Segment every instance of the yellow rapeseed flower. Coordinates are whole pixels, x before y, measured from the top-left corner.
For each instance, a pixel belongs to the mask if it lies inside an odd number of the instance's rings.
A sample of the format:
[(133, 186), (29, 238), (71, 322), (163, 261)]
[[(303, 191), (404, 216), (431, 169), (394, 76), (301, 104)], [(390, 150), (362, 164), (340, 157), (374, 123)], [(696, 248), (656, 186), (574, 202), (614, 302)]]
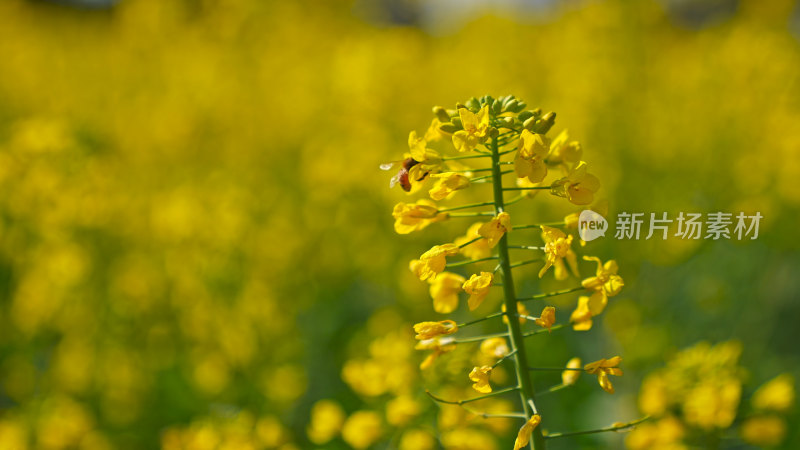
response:
[(458, 255), (459, 249), (455, 244), (449, 243), (448, 244), (436, 245), (421, 255), (419, 260), (413, 260), (410, 264), (410, 268), (420, 280), (425, 280), (429, 278), (434, 279), (438, 273), (442, 272), (446, 266), (446, 256)]
[[(519, 320), (520, 324), (524, 324), (527, 320), (525, 316), (529, 316), (530, 314), (523, 302), (517, 302), (517, 309), (516, 314), (519, 315)], [(503, 315), (502, 319), (505, 324), (508, 324), (508, 315)], [(506, 306), (504, 302), (501, 306), (502, 312), (506, 312)]]
[(377, 441), (381, 436), (383, 432), (382, 427), (382, 422), (379, 414), (372, 411), (357, 411), (348, 417), (342, 429), (342, 437), (347, 444), (356, 449), (365, 449)]
[(418, 350), (430, 350), (432, 351), (423, 361), (420, 365), (420, 370), (425, 370), (432, 366), (436, 359), (441, 355), (445, 353), (452, 352), (457, 347), (454, 338), (450, 337), (444, 337), (442, 338), (433, 338), (420, 341), (414, 348)]
[(431, 321), (421, 322), (414, 325), (414, 331), (418, 334), (414, 337), (418, 340), (426, 340), (449, 335), (457, 332), (458, 328), (457, 324), (451, 320), (446, 320), (435, 322)]
[(578, 274), (577, 263), (577, 257), (571, 248), (571, 244), (573, 239), (572, 235), (567, 236), (564, 232), (558, 229), (542, 225), (542, 237), (545, 243), (545, 249), (546, 259), (544, 267), (539, 272), (540, 279), (550, 267), (555, 267), (555, 278), (558, 280), (566, 279), (568, 275), (564, 262), (564, 258), (574, 274)]
[(588, 364), (584, 366), (584, 370), (588, 373), (597, 375), (599, 384), (606, 392), (613, 394), (614, 390), (613, 386), (609, 380), (608, 375), (623, 376), (623, 371), (617, 367), (622, 360), (621, 356), (616, 356), (609, 359), (602, 359)]
[(493, 249), (505, 233), (511, 230), (510, 215), (506, 212), (502, 212), (480, 227), (478, 231), (479, 235), (487, 239), (488, 246)]
[(551, 306), (546, 306), (542, 311), (539, 318), (535, 319), (535, 323), (544, 328), (548, 328), (548, 333), (556, 320), (555, 315), (555, 308)]
[(600, 182), (595, 176), (587, 172), (586, 163), (581, 161), (575, 168), (568, 173), (566, 177), (556, 180), (551, 186), (553, 194), (567, 198), (572, 203), (578, 205), (588, 205), (593, 201), (594, 195), (600, 187)]
[(607, 297), (612, 297), (618, 294), (624, 285), (623, 278), (617, 275), (618, 269), (616, 261), (610, 260), (603, 264), (599, 258), (590, 256), (584, 256), (583, 259), (589, 261), (595, 261), (597, 264), (596, 276), (585, 278), (581, 283), (584, 288), (595, 291), (596, 294), (604, 298), (594, 300), (594, 304), (603, 304), (599, 312), (592, 311), (593, 315), (598, 315), (602, 310), (607, 302)]
[(795, 396), (794, 377), (788, 373), (784, 373), (771, 380), (760, 387), (754, 394), (752, 400), (752, 404), (755, 409), (765, 411), (772, 411), (784, 413), (789, 412), (795, 401)]
[(437, 313), (446, 314), (452, 312), (458, 307), (459, 299), (459, 294), (462, 290), (462, 286), (465, 281), (464, 276), (449, 272), (443, 272), (434, 278), (431, 282), (429, 291), (433, 301), (433, 308)]
[(307, 434), (310, 440), (317, 445), (321, 445), (326, 443), (338, 435), (345, 420), (345, 413), (339, 404), (331, 400), (324, 399), (316, 402), (312, 407), (311, 412), (310, 423), (307, 429)]
[(546, 160), (549, 165), (562, 165), (566, 169), (577, 163), (581, 160), (583, 152), (580, 143), (576, 141), (570, 141), (568, 130), (564, 129), (559, 135), (552, 140)]
[(570, 322), (574, 330), (579, 331), (586, 331), (591, 329), (593, 323), (592, 316), (589, 306), (590, 297), (579, 296), (577, 308), (571, 313)]
[[(579, 370), (564, 370), (561, 375), (562, 379), (562, 384), (567, 385), (574, 385), (580, 377), (581, 371)], [(567, 363), (566, 368), (571, 369), (577, 369), (581, 367), (581, 358), (575, 357), (570, 359)]]
[(433, 187), (429, 191), (430, 198), (437, 201), (442, 200), (446, 198), (456, 191), (469, 187), (470, 183), (470, 179), (462, 174), (451, 172), (445, 172), (443, 173), (430, 175), (437, 180)]
[(454, 243), (459, 246), (463, 255), (470, 259), (480, 259), (488, 257), (491, 255), (491, 250), (486, 239), (479, 239), (476, 241), (462, 247), (465, 243), (471, 241), (476, 238), (481, 237), (479, 234), (479, 230), (485, 224), (482, 222), (478, 222), (471, 225), (468, 229), (465, 235), (457, 238)]
[(472, 151), (486, 138), (489, 127), (489, 116), (488, 105), (484, 105), (476, 115), (465, 108), (459, 108), (458, 112), (462, 123), (463, 129), (455, 132), (451, 138), (456, 149), (460, 152)]
[(520, 136), (517, 153), (515, 158), (514, 165), (515, 172), (518, 178), (527, 178), (532, 183), (538, 183), (542, 181), (547, 174), (547, 167), (544, 161), (549, 151), (549, 139), (545, 136), (541, 134), (533, 133), (524, 128)]
[(532, 434), (535, 428), (539, 425), (541, 421), (541, 417), (537, 414), (532, 416), (520, 429), (514, 445), (514, 450), (519, 450), (527, 446), (530, 440)]
[(470, 279), (464, 282), (462, 286), (465, 292), (469, 294), (468, 304), (470, 311), (478, 308), (488, 294), (492, 285), (494, 276), (492, 272), (481, 272), (480, 275), (476, 274), (471, 275)]
[(786, 435), (787, 427), (785, 420), (776, 416), (769, 415), (765, 416), (757, 416), (746, 419), (742, 424), (740, 430), (740, 435), (745, 442), (760, 447), (774, 447), (782, 443)]
[(489, 378), (492, 370), (492, 366), (482, 366), (480, 367), (474, 367), (469, 375), (469, 379), (474, 382), (472, 386), (475, 390), (481, 393), (488, 393), (492, 392), (492, 388), (489, 382)]
[(447, 219), (447, 214), (438, 212), (438, 209), (435, 203), (427, 199), (420, 199), (414, 204), (409, 204), (402, 202), (395, 205), (392, 215), (395, 219), (394, 227), (397, 234), (406, 234), (423, 229), (432, 223), (441, 221)]
[(510, 351), (510, 349), (505, 338), (499, 337), (494, 337), (483, 340), (480, 345), (480, 352), (486, 357), (499, 359), (507, 355)]

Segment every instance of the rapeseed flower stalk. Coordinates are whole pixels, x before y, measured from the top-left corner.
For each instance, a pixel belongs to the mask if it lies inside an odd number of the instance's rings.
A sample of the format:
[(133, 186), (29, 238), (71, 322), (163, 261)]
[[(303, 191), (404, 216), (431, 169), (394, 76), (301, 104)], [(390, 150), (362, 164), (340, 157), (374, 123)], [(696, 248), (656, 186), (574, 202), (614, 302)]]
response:
[[(577, 384), (581, 372), (597, 375), (601, 388), (610, 393), (615, 392), (608, 375), (622, 376), (621, 357), (604, 358), (582, 366), (580, 358), (572, 357), (564, 367), (532, 367), (525, 345), (525, 338), (562, 329), (587, 330), (612, 297), (620, 292), (624, 284), (614, 260), (604, 262), (593, 256), (584, 258), (597, 264), (595, 275), (575, 283), (575, 287), (558, 291), (518, 297), (512, 269), (539, 262), (539, 278), (545, 276), (551, 266), (557, 281), (579, 276), (578, 257), (572, 247), (575, 229), (569, 217), (560, 221), (520, 225), (508, 208), (515, 203), (535, 197), (531, 193), (544, 191), (580, 206), (593, 203), (601, 182), (588, 171), (581, 146), (564, 131), (553, 140), (546, 135), (555, 123), (555, 113), (543, 113), (541, 109), (526, 110), (526, 104), (510, 95), (497, 99), (485, 96), (479, 99), (473, 98), (451, 110), (440, 107), (433, 108), (436, 117), (423, 138), (411, 131), (409, 138), (409, 152), (392, 184), (399, 180), (403, 189), (411, 195), (431, 183), (427, 198), (411, 203), (401, 202), (394, 207), (395, 229), (400, 235), (418, 231), (434, 223), (460, 218), (486, 218), (474, 223), (452, 242), (434, 246), (409, 264), (411, 271), (421, 280), (429, 282), (434, 311), (447, 315), (457, 310), (461, 293), (469, 294), (467, 306), (470, 311), (479, 309), (494, 292), (501, 292), (503, 299), (500, 310), (460, 325), (452, 320), (420, 322), (414, 326), (418, 349), (431, 351), (419, 367), (427, 370), (442, 355), (453, 351), (458, 346), (480, 342), (477, 364), (467, 374), (473, 389), (482, 395), (462, 400), (445, 400), (429, 392), (429, 396), (441, 405), (457, 405), (485, 419), (522, 419), (513, 448), (545, 449), (547, 439), (599, 432), (625, 430), (640, 422), (618, 423), (599, 429), (566, 433), (544, 433), (540, 424), (547, 422), (547, 413), (538, 411), (531, 374), (540, 371), (560, 371), (562, 382), (541, 393), (553, 392)], [(528, 313), (525, 302), (542, 299), (586, 290), (569, 322), (557, 323), (557, 311), (553, 305), (542, 305), (538, 317)], [(518, 394), (520, 411), (478, 412), (466, 409), (465, 403), (485, 401), (511, 393)], [(446, 207), (436, 203), (458, 197), (465, 190), (480, 184), (492, 184), (492, 198), (487, 201)], [(456, 333), (476, 323), (499, 318), (503, 319), (506, 332), (461, 338)], [(531, 245), (516, 243), (525, 228), (541, 231), (541, 241)], [(441, 439), (447, 448), (469, 437), (462, 431), (458, 434), (448, 433)], [(511, 260), (511, 250), (533, 251), (539, 256), (533, 259)], [(501, 364), (513, 363), (514, 383), (503, 387), (506, 371)], [(486, 269), (457, 273), (462, 268), (476, 266)], [(488, 166), (474, 167), (467, 164), (476, 161), (489, 162)], [(504, 182), (504, 175), (515, 175), (517, 183)], [(554, 174), (554, 181), (546, 182), (548, 174)], [(459, 254), (467, 259), (455, 261)]]

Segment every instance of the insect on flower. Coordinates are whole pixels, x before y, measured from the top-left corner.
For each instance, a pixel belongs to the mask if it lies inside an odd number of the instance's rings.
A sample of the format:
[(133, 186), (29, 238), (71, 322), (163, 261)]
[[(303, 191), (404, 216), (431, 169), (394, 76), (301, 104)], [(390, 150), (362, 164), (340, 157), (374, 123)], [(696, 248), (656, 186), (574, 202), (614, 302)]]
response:
[[(409, 192), (411, 189), (410, 169), (421, 162), (410, 157), (403, 160), (384, 163), (380, 165), (380, 169), (386, 171), (390, 170), (399, 164), (400, 168), (396, 174), (390, 179), (390, 188), (392, 188), (399, 183), (401, 187), (404, 191)], [(429, 173), (428, 171), (424, 171), (415, 181), (421, 181), (425, 179)]]

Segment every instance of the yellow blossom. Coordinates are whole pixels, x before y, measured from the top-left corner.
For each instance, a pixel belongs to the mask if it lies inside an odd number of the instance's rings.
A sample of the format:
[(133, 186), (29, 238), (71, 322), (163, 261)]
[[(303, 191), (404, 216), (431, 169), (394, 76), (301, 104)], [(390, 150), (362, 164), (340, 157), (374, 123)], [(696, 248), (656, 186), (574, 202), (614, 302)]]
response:
[(550, 145), (549, 152), (546, 159), (548, 164), (557, 165), (570, 166), (576, 163), (580, 162), (583, 153), (580, 143), (576, 141), (569, 141), (568, 129), (564, 129), (557, 137), (553, 139)]
[(542, 311), (539, 318), (535, 319), (535, 323), (544, 328), (548, 328), (548, 333), (556, 320), (555, 315), (555, 308), (551, 306), (546, 306)]
[(487, 366), (482, 366), (480, 367), (474, 367), (469, 375), (469, 379), (475, 383), (472, 386), (475, 390), (481, 393), (488, 393), (492, 392), (492, 388), (489, 382), (489, 378), (493, 367)]
[(544, 160), (549, 151), (549, 139), (545, 136), (541, 134), (533, 133), (524, 128), (520, 136), (517, 152), (514, 163), (514, 168), (518, 178), (523, 178), (527, 177), (531, 183), (538, 183), (542, 181), (547, 174), (547, 167)]
[(459, 237), (453, 242), (460, 247), (460, 250), (463, 255), (470, 259), (480, 259), (488, 257), (491, 255), (491, 250), (486, 239), (479, 239), (467, 245), (463, 245), (466, 243), (480, 237), (479, 230), (484, 224), (483, 222), (478, 222), (471, 225), (464, 236)]
[(572, 235), (567, 236), (564, 232), (558, 229), (542, 225), (542, 237), (545, 243), (544, 250), (546, 254), (546, 259), (544, 267), (539, 271), (539, 279), (543, 276), (550, 267), (555, 266), (555, 278), (558, 280), (566, 279), (568, 275), (564, 263), (564, 258), (574, 274), (578, 275), (577, 262), (577, 257), (571, 248), (571, 244), (573, 239)]
[(787, 427), (785, 420), (778, 416), (757, 416), (746, 419), (742, 424), (740, 430), (740, 434), (743, 440), (750, 444), (761, 447), (773, 447), (782, 443), (786, 435)]
[(452, 312), (457, 308), (459, 301), (459, 294), (462, 290), (462, 286), (465, 281), (464, 276), (449, 272), (443, 272), (434, 278), (431, 282), (429, 291), (433, 301), (433, 308), (437, 313), (446, 314)]
[(389, 424), (399, 427), (405, 426), (407, 424), (415, 417), (419, 415), (421, 411), (421, 407), (418, 401), (406, 394), (402, 394), (390, 400), (386, 405), (386, 419)]
[(657, 373), (649, 375), (643, 380), (639, 397), (639, 405), (640, 409), (643, 413), (655, 416), (659, 416), (665, 412), (671, 400), (669, 391), (669, 387), (664, 377)]
[(433, 338), (420, 341), (414, 348), (418, 350), (433, 350), (423, 361), (420, 365), (420, 370), (425, 370), (431, 367), (437, 358), (444, 353), (452, 352), (457, 347), (454, 338), (450, 337), (445, 337), (443, 338)]
[(310, 424), (307, 429), (307, 434), (310, 440), (317, 445), (321, 445), (326, 443), (338, 435), (345, 420), (345, 413), (339, 404), (331, 400), (320, 400), (314, 404), (311, 410), (311, 417)]
[[(562, 379), (562, 384), (567, 385), (574, 385), (580, 377), (581, 371), (579, 370), (564, 370), (561, 375)], [(570, 359), (567, 363), (566, 368), (571, 369), (579, 369), (581, 366), (581, 358), (575, 357)]]
[[(604, 218), (608, 216), (608, 199), (602, 199), (594, 203), (589, 209), (590, 210), (598, 214)], [(580, 212), (576, 212), (565, 216), (564, 221), (566, 228), (571, 229), (577, 229), (580, 216)]]
[(501, 212), (487, 223), (481, 226), (478, 231), (479, 235), (487, 239), (488, 246), (493, 249), (505, 233), (511, 230), (510, 215), (506, 212)]
[(609, 380), (608, 375), (622, 376), (623, 374), (622, 370), (617, 367), (622, 360), (621, 356), (616, 356), (609, 359), (604, 358), (600, 360), (587, 364), (584, 368), (585, 371), (590, 374), (597, 374), (599, 385), (607, 392), (613, 394), (614, 390), (613, 386)]
[(499, 337), (492, 338), (489, 338), (481, 342), (480, 347), (480, 352), (485, 356), (491, 358), (501, 358), (507, 355), (510, 351), (505, 338)]
[(584, 256), (583, 259), (589, 261), (595, 261), (597, 265), (596, 275), (585, 279), (581, 283), (584, 288), (598, 292), (608, 297), (612, 297), (618, 294), (624, 285), (623, 279), (617, 274), (618, 268), (616, 261), (610, 260), (603, 264), (599, 258), (590, 256)]
[(707, 430), (728, 428), (735, 419), (741, 396), (741, 383), (738, 379), (726, 376), (720, 377), (717, 373), (715, 378), (709, 377), (702, 380), (690, 390), (682, 406), (684, 417), (687, 423)]
[(470, 179), (463, 175), (452, 172), (430, 175), (437, 180), (434, 186), (429, 191), (430, 198), (434, 200), (442, 200), (446, 198), (455, 191), (467, 188), (470, 184)]
[(527, 446), (530, 440), (532, 434), (535, 428), (539, 425), (541, 421), (541, 417), (537, 414), (532, 416), (520, 429), (514, 445), (514, 450), (519, 450)]
[(435, 447), (435, 439), (430, 432), (418, 428), (416, 429), (410, 429), (404, 432), (400, 440), (399, 446), (399, 450), (433, 450)]
[[(520, 324), (524, 324), (527, 320), (525, 316), (529, 316), (530, 314), (526, 307), (524, 303), (520, 302), (517, 302), (517, 308), (516, 315), (519, 315), (519, 320)], [(505, 324), (508, 324), (508, 315), (503, 315), (502, 319)], [(501, 306), (502, 312), (506, 312), (506, 307), (504, 302)]]
[(472, 151), (486, 138), (489, 127), (489, 116), (488, 105), (484, 105), (476, 115), (465, 108), (459, 108), (458, 112), (462, 123), (463, 129), (455, 132), (451, 138), (456, 149), (460, 152)]
[(469, 294), (468, 305), (470, 310), (473, 310), (480, 306), (480, 305), (488, 294), (492, 285), (494, 276), (492, 272), (481, 272), (480, 275), (476, 274), (471, 275), (470, 279), (464, 282), (462, 286), (465, 292)]
[(414, 331), (418, 334), (414, 337), (418, 340), (425, 340), (448, 335), (455, 333), (458, 329), (457, 324), (451, 320), (446, 320), (435, 322), (431, 321), (421, 322), (414, 325)]
[(446, 256), (458, 255), (459, 249), (455, 244), (450, 244), (436, 245), (429, 250), (422, 254), (419, 260), (413, 260), (410, 264), (410, 268), (420, 280), (425, 280), (429, 278), (434, 279), (438, 273), (442, 272), (446, 266)]
[(348, 417), (342, 429), (342, 437), (347, 444), (356, 449), (364, 449), (368, 447), (378, 440), (382, 434), (382, 422), (380, 417), (376, 412), (370, 411), (357, 411)]
[(761, 386), (754, 394), (752, 400), (752, 404), (755, 409), (765, 411), (772, 411), (784, 413), (788, 412), (794, 404), (795, 398), (794, 379), (791, 374), (784, 373)]
[(409, 149), (411, 158), (420, 163), (431, 165), (437, 165), (441, 163), (441, 156), (434, 150), (427, 148), (427, 139), (418, 137), (416, 131), (411, 131), (408, 140)]
[(565, 197), (572, 203), (578, 205), (586, 205), (592, 202), (594, 195), (600, 187), (600, 182), (594, 175), (587, 173), (586, 163), (581, 161), (567, 176), (556, 181), (551, 186), (551, 192), (555, 195)]
[(688, 447), (681, 443), (685, 433), (684, 425), (677, 419), (671, 416), (667, 416), (654, 422), (647, 422), (637, 425), (625, 439), (626, 447), (630, 450), (688, 450)]
[(570, 322), (572, 325), (574, 330), (579, 331), (586, 331), (591, 329), (593, 323), (592, 316), (589, 306), (590, 297), (582, 296), (578, 299), (577, 308), (573, 311), (570, 318)]
[[(542, 182), (533, 183), (527, 178), (516, 178), (516, 186), (519, 187), (529, 188), (536, 187), (540, 187), (545, 184)], [(523, 195), (529, 198), (534, 198), (540, 193), (544, 191), (543, 189), (527, 189), (522, 191)]]
[(392, 215), (395, 219), (394, 227), (397, 234), (406, 234), (423, 229), (432, 223), (444, 220), (448, 217), (445, 213), (439, 213), (435, 203), (426, 199), (420, 199), (414, 204), (409, 204), (402, 202), (395, 205)]

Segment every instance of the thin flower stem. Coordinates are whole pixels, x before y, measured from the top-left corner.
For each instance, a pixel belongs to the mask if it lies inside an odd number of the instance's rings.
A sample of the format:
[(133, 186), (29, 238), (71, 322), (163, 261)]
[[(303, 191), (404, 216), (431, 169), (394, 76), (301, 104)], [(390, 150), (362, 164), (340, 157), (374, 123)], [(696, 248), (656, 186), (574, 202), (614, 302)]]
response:
[(512, 165), (515, 163), (512, 161), (502, 161), (498, 163), (501, 165)]
[(571, 293), (585, 289), (581, 286), (576, 287), (547, 293), (539, 294), (529, 297), (522, 298), (518, 298), (517, 301), (526, 301), (546, 298)]
[(568, 387), (573, 386), (570, 384), (563, 384), (563, 383), (551, 387), (543, 391), (540, 391), (536, 394), (540, 396), (542, 395), (559, 391)]
[[(469, 181), (471, 182), (475, 182), (475, 181), (491, 179), (493, 178), (493, 175), (489, 174), (491, 175), (487, 175), (474, 178)], [(508, 170), (510, 171), (505, 171), (501, 172), (501, 175), (512, 173), (514, 171)]]
[(499, 257), (495, 256), (491, 256), (493, 257), (489, 257), (471, 260), (461, 261), (452, 263), (448, 263), (447, 262), (446, 267), (450, 268), (453, 267), (457, 267), (480, 262), (492, 260), (495, 260)]
[(511, 245), (510, 244), (509, 249), (517, 249), (536, 250), (544, 250), (544, 247), (530, 246), (515, 246)]
[(478, 319), (477, 319), (457, 325), (458, 328), (462, 328), (471, 325), (475, 324), (494, 318), (502, 316), (506, 314), (503, 310), (499, 312), (493, 313)]
[(458, 338), (454, 339), (454, 343), (466, 343), (482, 341), (486, 339), (498, 337), (507, 337), (509, 333), (498, 333), (482, 335), (465, 338)]
[(527, 337), (539, 334), (545, 333), (545, 332), (549, 333), (553, 330), (557, 330), (563, 328), (567, 326), (566, 324), (560, 324), (552, 326), (548, 329), (546, 328), (527, 332), (523, 334), (523, 337)]
[(490, 216), (494, 216), (494, 213), (490, 212), (468, 212), (466, 213), (447, 213), (450, 218), (458, 218), (477, 217)]
[(472, 239), (458, 246), (459, 248), (463, 248), (469, 245), (482, 239), (484, 238), (482, 236), (478, 236), (478, 237)]
[(505, 191), (528, 190), (539, 190), (550, 189), (550, 186), (537, 186), (535, 187), (512, 187), (502, 189)]
[(493, 205), (493, 202), (479, 202), (481, 203), (476, 203), (463, 205), (447, 208), (439, 209), (438, 212), (440, 213), (472, 208), (474, 207), (487, 206)]
[(492, 369), (496, 368), (498, 366), (504, 361), (508, 358), (516, 354), (517, 350), (512, 350), (497, 361), (492, 367)]
[[(537, 409), (533, 403), (535, 393), (529, 371), (526, 370), (528, 365), (523, 334), (518, 320), (508, 320), (507, 325), (511, 348), (514, 352), (515, 370), (519, 387), (519, 392), (525, 415), (527, 421)], [(516, 295), (508, 250), (508, 232), (501, 237), (498, 243), (498, 256), (503, 278), (504, 289), (504, 303), (508, 312), (513, 312), (517, 311)], [(493, 181), (493, 194), (496, 214), (499, 214), (505, 210), (501, 172), (500, 159), (501, 154), (496, 137), (492, 142), (492, 153)], [(530, 445), (532, 450), (545, 450), (545, 442), (540, 427), (536, 427), (533, 431)]]
[(544, 439), (549, 439), (566, 437), (599, 433), (604, 432), (617, 431), (631, 428), (649, 419), (651, 416), (645, 416), (637, 420), (619, 425), (606, 427), (604, 428), (574, 432), (554, 433), (546, 435)]
[(464, 400), (451, 401), (440, 398), (431, 393), (430, 391), (426, 390), (426, 394), (431, 397), (435, 401), (441, 403), (457, 405), (462, 405), (468, 403), (493, 397), (514, 391), (519, 390), (519, 387), (511, 387), (491, 392), (488, 394)]
[(528, 370), (533, 371), (566, 371), (564, 370), (571, 371), (584, 371), (584, 369), (583, 368), (579, 368), (553, 367), (546, 368), (542, 367), (529, 367)]
[(525, 418), (525, 413), (488, 413), (475, 411), (463, 406), (462, 405), (462, 409), (469, 413), (480, 417), (485, 419), (498, 418)]
[(563, 226), (565, 225), (563, 221), (558, 221), (556, 222), (550, 222), (538, 224), (519, 225), (513, 226), (512, 225), (512, 230), (517, 230), (535, 228), (539, 228), (544, 225), (545, 226)]
[(529, 260), (517, 262), (510, 265), (510, 268), (514, 268), (538, 262), (542, 262), (542, 259), (532, 259), (534, 260)]

